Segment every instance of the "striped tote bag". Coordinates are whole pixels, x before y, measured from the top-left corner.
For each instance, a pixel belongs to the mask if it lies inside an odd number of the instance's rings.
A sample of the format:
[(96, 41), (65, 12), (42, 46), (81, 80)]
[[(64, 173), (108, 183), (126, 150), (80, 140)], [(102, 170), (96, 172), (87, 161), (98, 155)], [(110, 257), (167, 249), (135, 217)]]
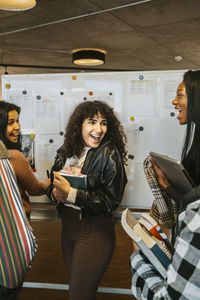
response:
[(18, 189), (16, 178), (9, 159), (9, 155), (3, 143), (0, 140), (0, 286), (3, 286), (7, 288), (14, 288), (22, 284), (28, 268), (30, 267), (37, 249), (36, 241), (26, 216)]

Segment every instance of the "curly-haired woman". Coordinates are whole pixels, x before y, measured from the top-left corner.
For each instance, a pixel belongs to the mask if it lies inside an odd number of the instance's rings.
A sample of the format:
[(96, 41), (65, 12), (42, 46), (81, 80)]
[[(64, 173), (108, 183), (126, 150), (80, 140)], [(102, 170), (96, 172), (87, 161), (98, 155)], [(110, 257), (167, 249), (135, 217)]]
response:
[[(70, 280), (70, 285), (69, 290), (70, 300), (91, 300), (95, 299), (98, 286), (101, 279), (111, 259), (115, 246), (115, 231), (112, 219), (112, 212), (117, 209), (121, 201), (127, 180), (124, 165), (126, 162), (126, 137), (121, 124), (110, 106), (103, 102), (99, 101), (88, 101), (78, 105), (69, 119), (66, 129), (64, 144), (57, 152), (54, 165), (51, 171), (53, 182), (52, 188), (48, 190), (48, 195), (55, 198), (59, 203), (60, 211), (62, 222), (62, 248), (64, 261)], [(71, 187), (69, 182), (60, 175), (57, 171), (70, 168), (87, 175), (87, 189), (75, 189)]]

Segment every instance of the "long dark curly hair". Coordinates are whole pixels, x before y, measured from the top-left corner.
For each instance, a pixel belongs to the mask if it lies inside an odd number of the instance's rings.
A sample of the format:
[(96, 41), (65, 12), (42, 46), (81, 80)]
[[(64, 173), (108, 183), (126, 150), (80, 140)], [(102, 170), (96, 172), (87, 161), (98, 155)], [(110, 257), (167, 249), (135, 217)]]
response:
[(70, 117), (66, 127), (65, 137), (64, 141), (64, 145), (68, 158), (69, 158), (75, 155), (79, 158), (84, 148), (84, 142), (82, 138), (82, 124), (84, 120), (88, 118), (92, 118), (99, 113), (107, 120), (107, 130), (106, 134), (103, 139), (103, 141), (111, 141), (117, 148), (123, 161), (126, 165), (127, 157), (126, 159), (127, 153), (126, 149), (127, 139), (123, 127), (114, 112), (112, 108), (106, 103), (102, 101), (87, 101), (78, 105), (75, 109)]
[(21, 151), (21, 143), (22, 137), (20, 132), (19, 135), (18, 142), (16, 143), (9, 141), (6, 136), (6, 133), (8, 121), (8, 114), (9, 112), (14, 110), (17, 111), (18, 114), (20, 114), (21, 108), (15, 104), (3, 101), (0, 101), (0, 138), (8, 149), (17, 149)]
[(196, 184), (200, 184), (200, 70), (190, 70), (184, 73), (183, 81), (185, 85), (186, 89), (187, 99), (188, 99), (187, 104), (187, 125), (185, 139), (183, 148), (182, 153), (182, 162), (185, 167)]

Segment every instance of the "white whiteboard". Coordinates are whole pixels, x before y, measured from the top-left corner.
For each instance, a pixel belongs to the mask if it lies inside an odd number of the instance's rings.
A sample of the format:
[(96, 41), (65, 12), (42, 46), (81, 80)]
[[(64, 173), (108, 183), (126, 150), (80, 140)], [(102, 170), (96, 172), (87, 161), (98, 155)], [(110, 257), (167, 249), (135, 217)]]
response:
[[(159, 152), (175, 158), (180, 159), (182, 145), (185, 127), (179, 125), (171, 102), (175, 96), (177, 85), (181, 82), (184, 71), (151, 71), (147, 72), (118, 72), (54, 74), (14, 75), (2, 75), (2, 94), (3, 100), (17, 104), (22, 108), (21, 113), (20, 120), (22, 127), (22, 132), (28, 131), (35, 133), (35, 152), (36, 176), (40, 179), (46, 179), (46, 169), (50, 169), (54, 160), (56, 150), (63, 142), (63, 134), (69, 116), (77, 104), (83, 101), (92, 100), (103, 100), (113, 107), (124, 126), (128, 139), (128, 152), (129, 156), (127, 170), (128, 182), (122, 202), (122, 206), (135, 208), (150, 208), (153, 200), (153, 197), (146, 180), (143, 170), (143, 162), (150, 151)], [(33, 197), (31, 201), (42, 202), (48, 201), (46, 197)]]

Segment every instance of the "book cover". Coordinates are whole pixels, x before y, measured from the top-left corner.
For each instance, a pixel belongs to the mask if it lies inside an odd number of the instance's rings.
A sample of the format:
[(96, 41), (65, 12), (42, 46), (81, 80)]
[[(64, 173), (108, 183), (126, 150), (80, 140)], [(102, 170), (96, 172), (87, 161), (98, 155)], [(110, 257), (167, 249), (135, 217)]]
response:
[(71, 187), (79, 189), (86, 189), (87, 185), (87, 175), (81, 174), (70, 174), (64, 171), (60, 171), (59, 174), (65, 178), (70, 183)]
[[(152, 236), (159, 240), (166, 245), (166, 249), (164, 250), (165, 254), (167, 249), (167, 253), (168, 256), (171, 260), (172, 255), (174, 251), (174, 248), (172, 244), (166, 235), (161, 229), (160, 226), (153, 217), (146, 213), (143, 213), (141, 217), (138, 222), (144, 226), (145, 226), (147, 230), (151, 233)], [(157, 241), (156, 239), (157, 243), (160, 243)]]
[(158, 239), (161, 240), (162, 240), (162, 238), (160, 234), (157, 230), (158, 225), (159, 226), (157, 223), (153, 224), (150, 218), (149, 220), (149, 216), (146, 214), (142, 214), (142, 215), (138, 222), (144, 226), (145, 226), (148, 231), (154, 236)]
[(146, 232), (140, 223), (137, 221), (129, 209), (127, 207), (122, 213), (121, 222), (122, 226), (126, 232), (131, 238), (133, 240), (134, 240), (143, 253), (154, 267), (156, 268), (163, 278), (166, 278), (167, 270), (170, 260), (165, 253), (161, 249), (158, 245), (156, 241), (152, 238), (150, 234), (147, 233), (147, 229)]
[(170, 259), (168, 257), (164, 252), (162, 248), (164, 248), (164, 246), (158, 245), (158, 244), (155, 239), (150, 236), (147, 231), (145, 231), (143, 227), (142, 227), (140, 223), (138, 223), (134, 226), (133, 230), (143, 239), (145, 243), (151, 250), (156, 256), (167, 271), (167, 269), (170, 263)]

